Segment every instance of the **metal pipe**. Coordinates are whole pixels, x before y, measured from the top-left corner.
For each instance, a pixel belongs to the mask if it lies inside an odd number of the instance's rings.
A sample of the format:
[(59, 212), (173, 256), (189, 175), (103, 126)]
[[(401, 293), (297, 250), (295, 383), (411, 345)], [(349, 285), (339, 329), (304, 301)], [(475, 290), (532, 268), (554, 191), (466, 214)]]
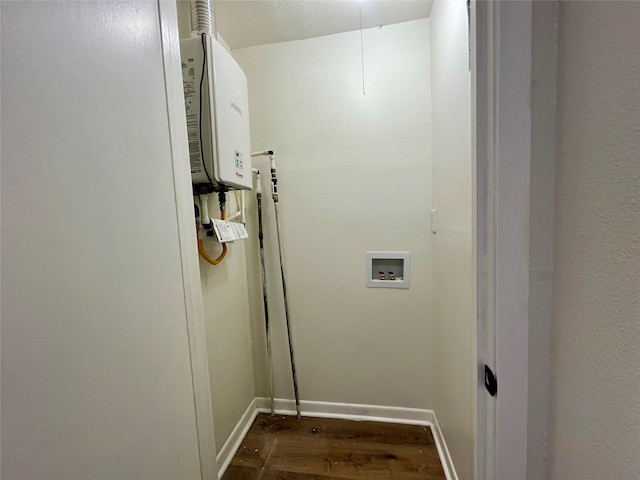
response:
[(269, 320), (269, 316), (266, 281), (266, 275), (265, 266), (263, 225), (262, 212), (262, 196), (260, 172), (256, 169), (251, 169), (256, 177), (257, 186), (256, 192), (258, 223), (258, 233), (260, 249), (261, 273), (263, 296), (263, 303), (265, 323), (266, 346), (268, 385), (268, 389), (271, 415), (274, 415), (275, 411), (273, 362), (272, 359), (271, 336)]
[(268, 155), (270, 160), (271, 180), (271, 189), (274, 206), (276, 228), (281, 277), (282, 284), (286, 326), (288, 339), (294, 394), (296, 406), (297, 418), (301, 418), (301, 413), (296, 370), (295, 365), (290, 323), (285, 274), (284, 269), (284, 256), (281, 239), (281, 235), (278, 208), (279, 199), (277, 189), (277, 180), (275, 160), (275, 156), (273, 151), (268, 151)]
[(278, 207), (277, 200), (274, 205), (278, 246), (280, 261), (280, 267), (283, 291), (284, 307), (290, 357), (294, 394), (296, 406), (297, 418), (301, 418), (301, 413), (297, 379), (291, 333), (287, 295), (286, 283), (283, 263), (284, 261), (281, 242), (281, 237), (279, 224)]
[(238, 211), (233, 214), (227, 217), (226, 221), (232, 221), (241, 217), (241, 213), (242, 212)]
[(217, 33), (215, 13), (215, 6), (213, 0), (191, 0), (191, 21), (192, 29), (191, 36), (199, 37), (204, 33), (212, 35), (217, 39)]
[(279, 200), (277, 188), (277, 177), (275, 159), (275, 153), (271, 150), (264, 150), (266, 151), (255, 152), (251, 154), (252, 157), (263, 156), (268, 156), (270, 161), (271, 181), (271, 190), (274, 206), (280, 268), (283, 293), (284, 308), (290, 358), (292, 377), (296, 409), (298, 420), (301, 416), (301, 412), (297, 378), (291, 332), (286, 283), (286, 279), (284, 269), (284, 255), (282, 246), (278, 207)]
[(234, 191), (236, 201), (236, 205), (237, 211), (231, 215), (227, 217), (227, 220), (230, 221), (240, 218), (241, 223), (246, 224), (246, 221), (244, 217), (244, 190), (236, 191), (238, 190)]
[(251, 153), (251, 157), (264, 156), (274, 155), (274, 152), (271, 150), (264, 150), (266, 151), (253, 152)]

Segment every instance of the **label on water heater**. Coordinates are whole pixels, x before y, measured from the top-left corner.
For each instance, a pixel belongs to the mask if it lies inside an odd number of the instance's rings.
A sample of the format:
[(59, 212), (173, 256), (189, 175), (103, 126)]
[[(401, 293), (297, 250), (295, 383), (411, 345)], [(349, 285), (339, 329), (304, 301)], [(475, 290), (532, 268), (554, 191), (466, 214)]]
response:
[(199, 131), (199, 124), (198, 115), (192, 114), (187, 114), (187, 127), (191, 174), (203, 172), (203, 164), (200, 146)]
[(188, 57), (182, 64), (183, 83), (184, 91), (186, 116), (191, 173), (204, 173), (200, 142), (199, 117), (200, 98), (199, 97), (199, 84), (196, 73), (196, 66), (202, 68), (194, 57)]
[(214, 231), (216, 235), (217, 240), (221, 243), (231, 242), (248, 238), (248, 233), (242, 223), (230, 222), (218, 219), (212, 219)]

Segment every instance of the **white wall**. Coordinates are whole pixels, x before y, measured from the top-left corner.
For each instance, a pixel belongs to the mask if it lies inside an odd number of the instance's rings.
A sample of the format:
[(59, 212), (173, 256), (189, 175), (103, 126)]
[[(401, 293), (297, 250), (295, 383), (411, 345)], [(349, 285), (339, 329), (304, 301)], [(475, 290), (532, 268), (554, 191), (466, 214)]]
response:
[(552, 314), (553, 240), (555, 148), (557, 9), (557, 1), (534, 1), (532, 5), (532, 46), (531, 121), (532, 125), (531, 144), (530, 206), (529, 309), (529, 333), (527, 450), (527, 480), (541, 480), (546, 478), (546, 452), (548, 417), (549, 371)]
[(157, 4), (152, 2), (73, 2), (2, 2), (2, 478), (86, 478), (151, 479), (200, 478), (200, 470), (182, 276)]
[[(252, 343), (250, 325), (249, 299), (244, 242), (237, 242), (229, 245), (226, 257), (220, 264), (214, 266), (200, 258), (201, 280), (206, 327), (210, 380), (216, 440), (216, 446), (219, 452), (228, 437), (255, 396)], [(205, 240), (205, 247), (210, 256), (217, 257), (222, 250), (218, 242)], [(219, 206), (216, 194), (209, 197), (209, 207), (210, 215), (219, 218)], [(236, 212), (234, 194), (228, 194), (229, 213)]]
[(552, 333), (548, 478), (567, 479), (637, 478), (640, 471), (640, 209), (640, 140), (640, 60), (638, 46), (640, 26), (640, 5), (636, 2), (561, 2), (559, 6), (557, 145), (555, 244), (554, 318)]
[[(211, 392), (217, 450), (221, 449), (248, 406), (255, 397), (255, 390), (253, 370), (253, 357), (250, 324), (246, 261), (243, 242), (237, 242), (229, 245), (227, 256), (219, 265), (213, 266), (201, 258), (200, 262), (202, 294), (205, 316)], [(189, 1), (177, 0), (177, 6), (180, 34), (180, 38), (189, 38), (191, 30), (190, 11)], [(209, 195), (209, 212), (211, 217), (220, 218), (217, 194)], [(205, 249), (215, 259), (222, 250), (218, 242), (205, 240)], [(228, 195), (228, 215), (238, 211), (234, 193)], [(223, 38), (218, 35), (218, 40), (227, 48)]]
[(475, 269), (473, 262), (472, 211), (471, 93), (468, 51), (468, 26), (466, 2), (437, 0), (433, 4), (430, 17), (431, 27), (432, 160), (433, 188), (433, 206), (438, 212), (438, 231), (433, 237), (433, 261), (431, 267), (433, 291), (433, 327), (432, 331), (433, 361), (434, 408), (460, 478), (469, 479), (473, 478), (474, 440), (475, 423), (474, 419), (475, 399), (474, 394), (476, 354)]
[[(253, 150), (273, 149), (276, 153), (279, 178), (282, 232), (285, 245), (289, 303), (301, 398), (309, 400), (431, 408), (430, 231), (429, 28), (427, 19), (363, 31), (366, 93), (363, 95), (359, 31), (305, 40), (240, 49), (233, 52), (249, 79)], [(265, 211), (269, 300), (273, 325), (277, 396), (293, 398), (286, 345), (272, 203), (267, 197)], [(369, 250), (410, 250), (412, 257), (412, 274), (410, 290), (365, 288), (365, 252)], [(248, 243), (253, 322), (257, 341), (264, 339), (257, 244)], [(265, 394), (264, 367), (259, 368), (259, 393)], [(263, 349), (256, 350), (257, 365), (263, 365)], [(256, 165), (267, 174), (267, 161), (259, 160)], [(248, 222), (255, 236), (255, 215)]]

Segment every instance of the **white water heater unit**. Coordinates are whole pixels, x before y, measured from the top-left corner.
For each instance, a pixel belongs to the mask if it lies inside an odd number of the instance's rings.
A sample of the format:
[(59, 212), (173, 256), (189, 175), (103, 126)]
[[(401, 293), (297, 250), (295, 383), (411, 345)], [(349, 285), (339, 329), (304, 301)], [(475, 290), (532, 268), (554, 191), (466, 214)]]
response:
[(252, 185), (247, 82), (245, 74), (227, 50), (210, 35), (181, 40), (181, 56), (192, 180), (192, 184), (213, 184), (216, 189), (223, 188), (228, 190), (251, 189)]

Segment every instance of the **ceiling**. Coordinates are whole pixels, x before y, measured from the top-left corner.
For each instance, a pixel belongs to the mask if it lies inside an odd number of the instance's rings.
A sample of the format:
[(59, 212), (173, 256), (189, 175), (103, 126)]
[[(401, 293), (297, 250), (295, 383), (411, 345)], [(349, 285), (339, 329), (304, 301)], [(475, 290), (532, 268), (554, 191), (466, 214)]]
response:
[(257, 45), (303, 39), (356, 30), (360, 29), (360, 10), (362, 14), (362, 27), (367, 28), (403, 22), (428, 17), (433, 0), (215, 0), (217, 30), (232, 49), (242, 48)]

